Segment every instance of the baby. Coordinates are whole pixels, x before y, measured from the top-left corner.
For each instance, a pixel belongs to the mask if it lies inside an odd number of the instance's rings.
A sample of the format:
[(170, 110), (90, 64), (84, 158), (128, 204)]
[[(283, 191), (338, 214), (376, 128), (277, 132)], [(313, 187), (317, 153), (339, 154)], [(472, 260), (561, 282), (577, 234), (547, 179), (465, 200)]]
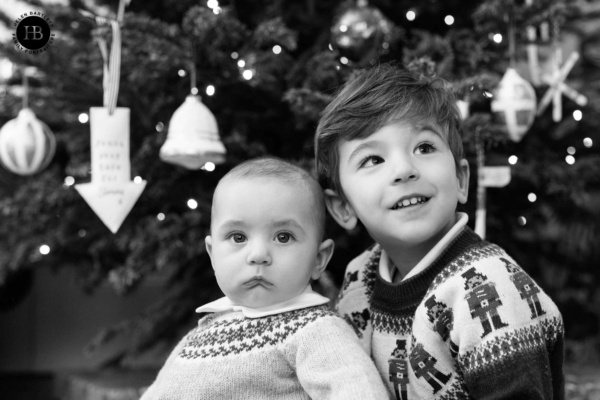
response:
[(320, 278), (332, 255), (335, 244), (330, 239), (324, 240), (325, 207), (321, 188), (311, 175), (293, 164), (274, 158), (250, 160), (237, 166), (222, 178), (214, 192), (210, 235), (205, 240), (217, 281), (225, 297), (198, 308), (197, 312), (210, 313), (199, 320), (198, 326), (186, 335), (171, 353), (154, 382), (144, 394), (141, 400), (164, 399), (358, 399), (388, 399), (388, 392), (372, 361), (360, 346), (356, 334), (348, 324), (327, 307), (329, 299), (312, 291), (310, 281)]

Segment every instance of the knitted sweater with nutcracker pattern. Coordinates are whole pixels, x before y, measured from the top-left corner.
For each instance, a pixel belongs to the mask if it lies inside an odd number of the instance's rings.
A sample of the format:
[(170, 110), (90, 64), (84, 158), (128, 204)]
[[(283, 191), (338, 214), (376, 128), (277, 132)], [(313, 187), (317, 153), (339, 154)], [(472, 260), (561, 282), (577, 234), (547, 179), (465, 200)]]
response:
[(327, 399), (381, 400), (389, 398), (387, 390), (370, 358), (362, 349), (355, 334), (345, 321), (323, 305), (257, 318), (247, 318), (241, 310), (214, 313), (201, 318), (196, 328), (192, 330), (179, 342), (166, 361), (153, 384), (144, 393), (141, 400), (187, 400), (208, 399), (212, 400)]
[(554, 303), (505, 251), (496, 245), (484, 241), (466, 226), (449, 244), (432, 263), (419, 273), (397, 284), (390, 283), (381, 278), (378, 269), (382, 250), (377, 244), (349, 263), (337, 306), (338, 311), (355, 328), (363, 346), (371, 355), (391, 394), (397, 399), (557, 399), (564, 399), (564, 383), (562, 369), (564, 332), (561, 314)]

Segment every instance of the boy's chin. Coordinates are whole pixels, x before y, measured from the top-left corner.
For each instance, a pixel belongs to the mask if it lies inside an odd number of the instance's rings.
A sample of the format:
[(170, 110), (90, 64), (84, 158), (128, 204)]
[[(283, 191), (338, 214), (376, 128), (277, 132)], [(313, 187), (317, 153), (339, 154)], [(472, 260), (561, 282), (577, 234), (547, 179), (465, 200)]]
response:
[(384, 249), (389, 248), (405, 248), (428, 247), (432, 247), (445, 235), (446, 231), (440, 230), (434, 230), (413, 228), (398, 232), (393, 232), (383, 235), (371, 235), (375, 241), (379, 243)]

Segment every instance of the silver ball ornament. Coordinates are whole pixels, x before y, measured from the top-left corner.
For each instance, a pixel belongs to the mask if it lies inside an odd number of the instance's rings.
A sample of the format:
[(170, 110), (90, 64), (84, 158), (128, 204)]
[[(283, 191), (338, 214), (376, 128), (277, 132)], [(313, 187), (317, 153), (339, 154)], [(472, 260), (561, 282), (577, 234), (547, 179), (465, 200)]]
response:
[(390, 35), (390, 23), (377, 8), (366, 5), (359, 5), (350, 8), (341, 13), (331, 29), (331, 44), (333, 48), (341, 57), (345, 57), (351, 65), (361, 66), (366, 64), (384, 51), (387, 47)]

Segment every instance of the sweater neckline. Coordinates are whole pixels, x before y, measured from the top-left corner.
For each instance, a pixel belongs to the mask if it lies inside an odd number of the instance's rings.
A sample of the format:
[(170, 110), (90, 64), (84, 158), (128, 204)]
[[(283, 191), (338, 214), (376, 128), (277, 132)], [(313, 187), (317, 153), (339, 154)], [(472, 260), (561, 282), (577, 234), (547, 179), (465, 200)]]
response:
[(211, 312), (215, 313), (229, 311), (240, 311), (247, 318), (260, 318), (264, 317), (321, 305), (329, 303), (330, 299), (313, 291), (309, 283), (301, 294), (289, 300), (272, 305), (259, 308), (254, 308), (238, 305), (226, 296), (206, 304), (196, 309), (196, 313), (202, 313)]
[[(371, 267), (375, 268), (375, 277), (374, 288), (371, 300), (372, 306), (383, 311), (394, 314), (403, 313), (412, 313), (422, 300), (431, 284), (437, 275), (456, 258), (462, 254), (468, 248), (481, 241), (481, 238), (468, 227), (465, 227), (448, 245), (433, 262), (422, 271), (415, 275), (401, 282), (396, 284), (385, 281), (380, 275), (378, 269), (378, 265), (372, 265)], [(379, 246), (376, 251), (382, 251)]]

